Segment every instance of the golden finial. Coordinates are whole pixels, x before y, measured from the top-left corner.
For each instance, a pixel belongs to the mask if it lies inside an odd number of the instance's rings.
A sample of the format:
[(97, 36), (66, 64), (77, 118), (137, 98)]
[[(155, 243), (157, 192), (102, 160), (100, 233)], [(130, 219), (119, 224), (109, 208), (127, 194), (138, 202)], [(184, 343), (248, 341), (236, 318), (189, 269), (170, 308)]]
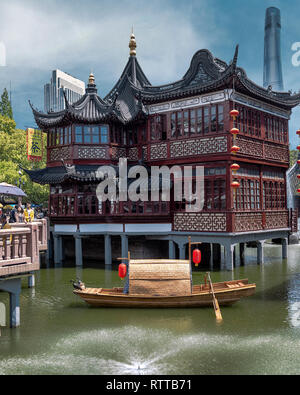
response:
[(95, 81), (94, 74), (91, 72), (89, 76), (89, 84), (95, 84)]
[(136, 43), (135, 36), (133, 32), (133, 28), (132, 26), (132, 31), (129, 44), (130, 52), (130, 56), (136, 56)]

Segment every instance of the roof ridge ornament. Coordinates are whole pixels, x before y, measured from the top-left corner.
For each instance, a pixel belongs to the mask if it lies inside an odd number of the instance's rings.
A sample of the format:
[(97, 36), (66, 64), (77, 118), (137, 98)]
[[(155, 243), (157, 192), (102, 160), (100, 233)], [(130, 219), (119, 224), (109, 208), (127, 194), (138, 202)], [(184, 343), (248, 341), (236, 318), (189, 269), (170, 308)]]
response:
[(132, 32), (130, 38), (129, 46), (130, 50), (130, 56), (136, 56), (136, 45), (137, 47), (136, 43), (135, 36), (133, 32), (133, 26), (132, 28)]
[(237, 44), (235, 50), (234, 56), (232, 61), (232, 65), (235, 71), (236, 67), (238, 58), (239, 44)]
[(95, 78), (93, 73), (91, 72), (89, 76), (89, 80), (88, 81), (89, 85), (95, 85)]

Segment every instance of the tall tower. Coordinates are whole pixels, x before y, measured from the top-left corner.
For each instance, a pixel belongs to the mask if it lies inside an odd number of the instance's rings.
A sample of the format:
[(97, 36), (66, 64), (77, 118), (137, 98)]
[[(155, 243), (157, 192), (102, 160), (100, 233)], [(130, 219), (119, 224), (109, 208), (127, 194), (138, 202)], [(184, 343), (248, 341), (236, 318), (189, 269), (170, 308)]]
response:
[(263, 85), (266, 89), (271, 84), (273, 91), (283, 91), (282, 67), (281, 62), (281, 46), (280, 41), (281, 25), (281, 21), (280, 10), (274, 7), (270, 7), (266, 9), (265, 24), (264, 49), (264, 68)]

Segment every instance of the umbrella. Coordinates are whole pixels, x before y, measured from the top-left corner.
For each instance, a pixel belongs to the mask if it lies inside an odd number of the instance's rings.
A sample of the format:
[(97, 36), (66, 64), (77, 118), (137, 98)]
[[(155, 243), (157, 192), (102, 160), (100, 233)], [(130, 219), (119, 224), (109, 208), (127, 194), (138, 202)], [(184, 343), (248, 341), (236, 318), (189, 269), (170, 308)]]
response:
[(6, 195), (19, 196), (27, 196), (23, 190), (15, 186), (2, 182), (4, 183), (0, 183), (0, 194)]

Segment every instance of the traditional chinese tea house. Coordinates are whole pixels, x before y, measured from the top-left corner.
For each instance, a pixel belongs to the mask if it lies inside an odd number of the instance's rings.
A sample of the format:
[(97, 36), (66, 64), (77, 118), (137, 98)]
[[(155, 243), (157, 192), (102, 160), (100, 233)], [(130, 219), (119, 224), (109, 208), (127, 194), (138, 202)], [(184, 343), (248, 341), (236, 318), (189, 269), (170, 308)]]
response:
[[(184, 259), (188, 234), (194, 241), (225, 246), (226, 268), (232, 269), (234, 245), (256, 240), (258, 247), (258, 260), (263, 261), (262, 245), (264, 240), (273, 238), (282, 239), (283, 253), (285, 257), (288, 234), (296, 229), (296, 213), (287, 210), (286, 193), (286, 171), (289, 166), (289, 144), (288, 123), (292, 108), (300, 103), (300, 95), (264, 89), (250, 80), (244, 70), (237, 66), (238, 46), (229, 64), (215, 57), (206, 48), (196, 52), (185, 75), (179, 81), (159, 86), (152, 86), (137, 60), (135, 37), (132, 33), (129, 45), (130, 56), (122, 74), (112, 90), (103, 99), (98, 95), (94, 75), (90, 75), (85, 95), (73, 105), (65, 97), (66, 109), (59, 112), (42, 113), (31, 107), (37, 124), (48, 135), (47, 156), (47, 165), (45, 169), (27, 172), (32, 180), (38, 183), (50, 185), (49, 212), (54, 238), (55, 261), (60, 261), (62, 257), (62, 236), (74, 235), (77, 265), (82, 263), (82, 238), (94, 235), (104, 235), (105, 260), (109, 265), (112, 259), (111, 246), (111, 236), (120, 236), (122, 241), (122, 256), (127, 256), (128, 238), (142, 235), (150, 239), (167, 241), (169, 246), (169, 257)], [(196, 213), (190, 213), (185, 210), (185, 202), (164, 201), (152, 202), (108, 202), (100, 204), (96, 196), (96, 188), (99, 182), (97, 170), (100, 165), (118, 165), (118, 159), (128, 158), (128, 165), (142, 163), (147, 166), (204, 165), (205, 185), (205, 198), (203, 210)]]

